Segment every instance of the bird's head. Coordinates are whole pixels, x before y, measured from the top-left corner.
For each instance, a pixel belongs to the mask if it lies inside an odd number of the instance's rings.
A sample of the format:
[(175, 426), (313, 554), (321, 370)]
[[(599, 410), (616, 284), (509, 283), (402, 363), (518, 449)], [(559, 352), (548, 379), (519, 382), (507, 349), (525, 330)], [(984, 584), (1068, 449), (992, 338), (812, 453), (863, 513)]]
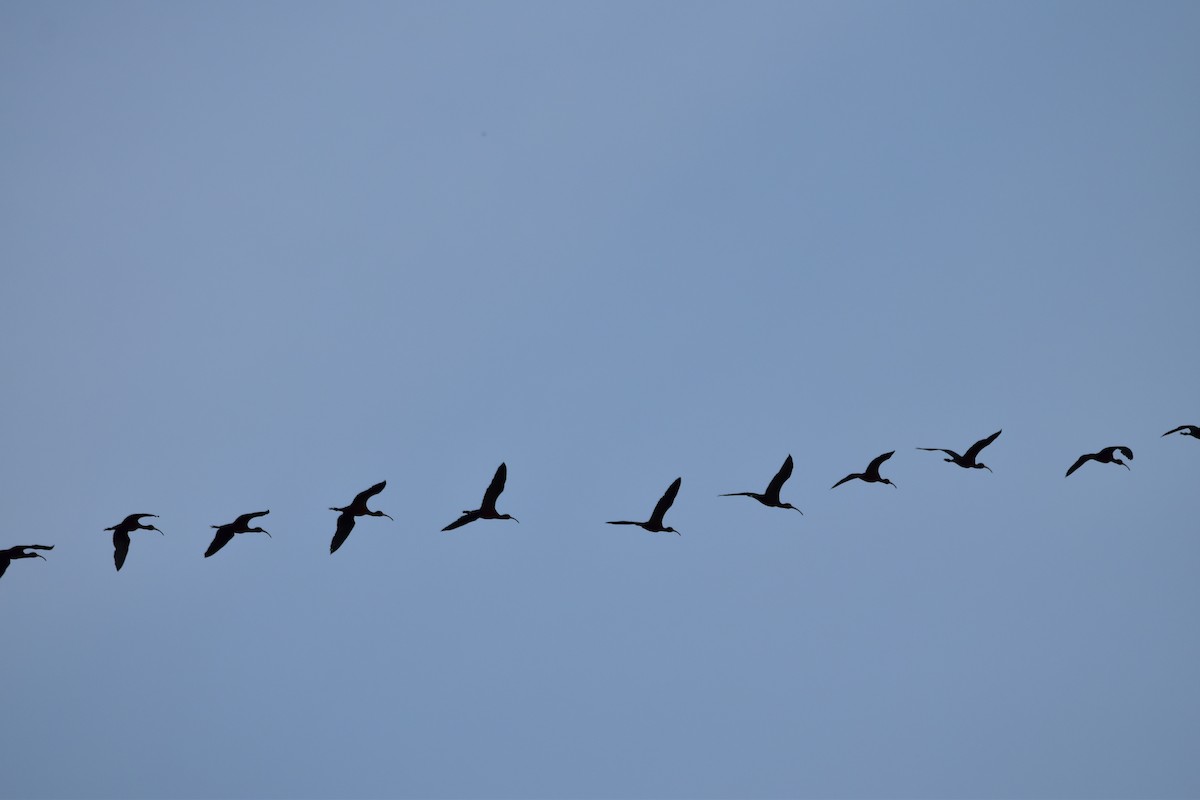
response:
[(512, 520), (519, 523), (518, 519), (508, 514), (505, 514), (498, 516), (498, 519), (507, 519)]
[(780, 507), (782, 508), (795, 510), (803, 515), (802, 511), (789, 503), (783, 503)]
[(148, 526), (147, 525), (147, 530), (151, 530), (159, 532), (160, 534), (165, 536), (165, 533), (156, 527), (152, 525)]
[(43, 559), (41, 560), (46, 560), (45, 557), (40, 554), (40, 553), (35, 552), (30, 555)]
[(393, 521), (395, 520), (389, 515), (381, 511), (376, 511), (371, 514), (375, 516), (385, 517)]
[(974, 464), (975, 468), (987, 469), (989, 472), (993, 472), (992, 471), (986, 464), (980, 463)]
[(665, 532), (671, 532), (676, 533), (676, 534), (681, 536), (681, 532), (678, 531), (672, 527), (667, 527), (662, 530)]
[(884, 478), (880, 481), (893, 487), (894, 488), (898, 488), (896, 484), (891, 480), (889, 479)]

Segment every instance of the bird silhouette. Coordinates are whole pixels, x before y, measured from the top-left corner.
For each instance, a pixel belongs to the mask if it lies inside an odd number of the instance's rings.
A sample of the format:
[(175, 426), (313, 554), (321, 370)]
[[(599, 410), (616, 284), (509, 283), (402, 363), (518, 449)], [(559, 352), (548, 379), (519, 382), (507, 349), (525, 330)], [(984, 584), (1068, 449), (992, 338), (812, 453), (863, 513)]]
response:
[(1096, 453), (1082, 455), (1067, 471), (1064, 477), (1068, 477), (1085, 463), (1092, 460), (1102, 463), (1114, 463), (1129, 468), (1125, 462), (1115, 457), (1115, 453), (1119, 452), (1129, 459), (1133, 459), (1132, 450), (1126, 446), (1109, 446)]
[(502, 463), (497, 469), (493, 478), (483, 497), (480, 508), (473, 510), (464, 510), (459, 518), (442, 529), (442, 531), (450, 531), (479, 519), (510, 519), (519, 522), (516, 518), (506, 514), (499, 514), (496, 508), (496, 503), (505, 486), (507, 473), (506, 464)]
[(831, 487), (831, 490), (842, 484), (854, 479), (858, 479), (871, 483), (877, 482), (891, 485), (895, 488), (897, 487), (891, 480), (881, 477), (879, 470), (882, 464), (893, 456), (895, 451), (892, 451), (879, 456), (870, 463), (865, 473), (853, 473), (840, 480)]
[(789, 454), (780, 469), (770, 482), (764, 493), (746, 492), (730, 493), (719, 496), (746, 496), (751, 497), (766, 506), (770, 507), (795, 510), (804, 515), (801, 510), (788, 503), (780, 502), (780, 492), (784, 484), (791, 476), (793, 469), (793, 460), (791, 455)]
[(27, 550), (52, 550), (55, 546), (37, 545), (29, 545), (15, 546), (5, 550), (0, 550), (0, 578), (4, 575), (10, 563), (14, 560), (36, 557), (46, 559), (38, 553), (34, 552), (24, 552)]
[(209, 526), (217, 530), (212, 541), (204, 555), (206, 559), (219, 551), (232, 540), (235, 534), (253, 532), (266, 533), (270, 538), (270, 533), (259, 527), (249, 527), (250, 520), (271, 513), (267, 511), (247, 513), (236, 518), (233, 522), (218, 526)]
[(938, 451), (949, 455), (944, 461), (953, 463), (964, 468), (987, 469), (990, 473), (992, 470), (984, 464), (976, 460), (983, 449), (990, 444), (1000, 435), (1002, 431), (998, 431), (993, 434), (975, 443), (962, 455), (950, 450), (942, 448), (928, 448), (922, 447), (916, 449), (927, 451)]
[(336, 552), (343, 544), (355, 526), (355, 518), (363, 515), (386, 517), (391, 520), (390, 516), (381, 511), (372, 511), (367, 508), (367, 503), (369, 499), (378, 494), (386, 487), (386, 481), (382, 481), (358, 494), (348, 506), (342, 508), (332, 507), (328, 509), (341, 512), (337, 520), (337, 527), (330, 546), (330, 554)]
[(671, 527), (664, 527), (663, 523), (665, 515), (672, 505), (678, 493), (681, 483), (681, 476), (669, 486), (656, 505), (649, 520), (644, 522), (628, 521), (610, 521), (606, 524), (621, 525), (633, 525), (641, 527), (649, 532), (674, 532), (681, 536), (680, 532)]
[(1189, 436), (1200, 439), (1200, 426), (1190, 425), (1182, 425), (1162, 435), (1164, 437), (1174, 433), (1180, 432), (1185, 436)]
[(161, 530), (152, 525), (141, 524), (141, 519), (147, 517), (157, 518), (158, 515), (142, 513), (129, 515), (121, 522), (114, 526), (104, 529), (106, 531), (113, 531), (114, 561), (117, 572), (121, 569), (126, 559), (131, 542), (130, 533), (135, 530), (153, 530), (165, 535)]

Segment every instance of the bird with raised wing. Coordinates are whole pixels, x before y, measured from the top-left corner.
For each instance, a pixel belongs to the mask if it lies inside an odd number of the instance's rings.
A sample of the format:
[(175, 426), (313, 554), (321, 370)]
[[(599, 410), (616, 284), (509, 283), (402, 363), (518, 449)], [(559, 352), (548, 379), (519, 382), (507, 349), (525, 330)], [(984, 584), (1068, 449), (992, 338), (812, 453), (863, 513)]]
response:
[(1096, 453), (1081, 455), (1077, 460), (1067, 471), (1064, 477), (1068, 477), (1085, 463), (1089, 461), (1096, 461), (1100, 463), (1114, 463), (1130, 469), (1125, 462), (1115, 457), (1116, 452), (1123, 454), (1127, 459), (1132, 460), (1133, 456), (1132, 450), (1126, 446), (1109, 446)]
[(27, 550), (52, 550), (55, 546), (35, 545), (25, 545), (12, 547), (4, 550), (0, 550), (0, 578), (4, 575), (10, 563), (14, 560), (29, 558), (40, 558), (46, 560), (43, 556), (35, 552), (24, 552)]
[(233, 522), (218, 526), (217, 525), (209, 526), (217, 530), (214, 538), (203, 556), (207, 558), (218, 552), (234, 538), (235, 534), (255, 532), (256, 533), (264, 533), (271, 537), (270, 533), (260, 527), (249, 527), (250, 520), (270, 514), (269, 510), (258, 512), (251, 512), (237, 517)]
[(142, 524), (141, 520), (148, 517), (157, 519), (158, 515), (146, 513), (128, 515), (123, 521), (114, 526), (104, 529), (106, 531), (113, 531), (114, 561), (117, 572), (122, 568), (128, 554), (131, 540), (130, 533), (135, 530), (148, 530), (157, 531), (161, 535), (165, 535), (162, 531), (153, 525)]
[(682, 534), (673, 528), (663, 526), (664, 516), (671, 507), (677, 495), (681, 485), (681, 476), (669, 486), (656, 505), (649, 520), (644, 522), (630, 521), (610, 521), (606, 524), (621, 525), (633, 525), (641, 527), (649, 532), (673, 532), (680, 536)]
[(346, 540), (355, 525), (355, 518), (359, 516), (380, 516), (392, 519), (389, 515), (381, 511), (372, 511), (367, 508), (368, 500), (381, 492), (386, 486), (386, 481), (382, 481), (359, 493), (349, 505), (341, 508), (333, 507), (328, 509), (341, 512), (337, 520), (336, 530), (330, 545), (330, 554), (336, 552)]
[(747, 496), (753, 498), (762, 504), (769, 507), (795, 510), (803, 515), (802, 511), (789, 503), (781, 503), (780, 494), (783, 485), (790, 477), (793, 471), (793, 460), (791, 455), (789, 454), (780, 469), (770, 482), (764, 493), (746, 492), (730, 493), (719, 496)]
[(1180, 433), (1185, 436), (1189, 436), (1200, 439), (1200, 426), (1190, 425), (1182, 425), (1162, 435), (1164, 437), (1176, 433)]
[(921, 447), (916, 449), (927, 451), (937, 451), (945, 453), (948, 457), (943, 460), (952, 463), (964, 468), (985, 469), (992, 471), (987, 465), (977, 461), (978, 457), (982, 450), (993, 442), (1003, 431), (998, 431), (974, 444), (961, 456), (954, 451), (942, 448), (931, 448)]
[(519, 523), (517, 519), (508, 514), (499, 514), (496, 508), (496, 503), (505, 486), (507, 473), (506, 464), (502, 463), (496, 471), (492, 480), (483, 497), (480, 508), (473, 510), (464, 510), (459, 518), (442, 529), (442, 531), (450, 531), (479, 519), (510, 519)]
[(879, 470), (882, 464), (892, 457), (895, 451), (892, 451), (879, 456), (870, 463), (867, 469), (864, 473), (853, 473), (843, 478), (833, 485), (831, 489), (835, 488), (851, 480), (858, 479), (870, 483), (882, 483), (890, 485), (897, 489), (895, 484), (889, 479), (881, 477)]

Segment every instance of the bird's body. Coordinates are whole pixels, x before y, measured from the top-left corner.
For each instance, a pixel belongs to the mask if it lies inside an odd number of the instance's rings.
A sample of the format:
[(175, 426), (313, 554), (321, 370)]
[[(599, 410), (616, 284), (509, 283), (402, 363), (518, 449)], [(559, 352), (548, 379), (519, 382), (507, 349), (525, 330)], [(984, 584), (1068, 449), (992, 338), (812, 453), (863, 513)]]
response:
[(333, 507), (329, 509), (341, 512), (337, 520), (337, 527), (330, 546), (330, 553), (336, 552), (345, 541), (354, 527), (356, 516), (381, 516), (393, 519), (382, 511), (372, 511), (367, 508), (367, 503), (370, 498), (380, 493), (386, 486), (386, 481), (382, 481), (358, 494), (348, 506), (341, 508)]
[(496, 503), (505, 486), (507, 473), (506, 464), (502, 463), (496, 471), (492, 480), (483, 497), (480, 508), (473, 510), (464, 510), (459, 518), (442, 529), (443, 532), (453, 530), (476, 520), (481, 519), (510, 519), (517, 522), (520, 521), (508, 514), (500, 514), (496, 508)]
[(937, 451), (945, 453), (948, 457), (943, 460), (952, 463), (964, 468), (984, 469), (991, 470), (987, 465), (976, 461), (982, 450), (990, 444), (1000, 435), (1002, 431), (998, 431), (993, 434), (975, 443), (962, 455), (950, 450), (941, 448), (928, 448), (922, 447), (916, 449), (927, 451)]
[(1185, 436), (1189, 436), (1200, 439), (1200, 426), (1190, 425), (1182, 425), (1162, 435), (1164, 437), (1176, 433), (1180, 433)]
[(34, 552), (24, 552), (27, 550), (52, 550), (54, 546), (38, 545), (31, 545), (15, 546), (4, 550), (0, 550), (0, 578), (4, 575), (10, 563), (14, 560), (29, 558), (45, 558), (38, 553)]
[(879, 471), (882, 464), (892, 457), (895, 451), (892, 451), (879, 456), (870, 463), (867, 469), (864, 473), (853, 473), (843, 478), (833, 485), (831, 489), (841, 485), (851, 480), (856, 479), (871, 483), (881, 483), (892, 485), (895, 489), (896, 485), (890, 480), (881, 476)]
[(260, 527), (249, 527), (249, 522), (253, 519), (269, 514), (269, 510), (259, 512), (254, 512), (241, 515), (233, 522), (218, 526), (209, 526), (217, 530), (213, 540), (204, 555), (205, 559), (212, 556), (230, 542), (236, 534), (253, 532), (271, 534)]
[(1114, 463), (1130, 469), (1126, 463), (1115, 456), (1118, 451), (1128, 459), (1133, 460), (1132, 450), (1126, 446), (1111, 446), (1105, 448), (1097, 453), (1081, 455), (1067, 471), (1065, 477), (1068, 477), (1085, 463), (1092, 460), (1102, 463)]
[(672, 505), (677, 495), (681, 485), (681, 476), (669, 486), (656, 505), (649, 520), (644, 522), (630, 521), (610, 521), (606, 524), (621, 525), (633, 525), (638, 526), (649, 532), (673, 532), (681, 536), (680, 532), (671, 527), (665, 527), (663, 523), (665, 515)]
[(142, 524), (141, 519), (148, 517), (157, 518), (158, 515), (144, 513), (128, 515), (123, 521), (114, 526), (103, 530), (108, 531), (113, 531), (114, 561), (115, 566), (118, 571), (122, 568), (128, 554), (131, 540), (130, 533), (135, 530), (152, 530), (164, 535), (162, 531), (153, 525)]
[(762, 504), (769, 507), (795, 510), (804, 515), (801, 510), (788, 503), (781, 502), (780, 493), (783, 485), (790, 478), (794, 466), (792, 456), (788, 455), (782, 466), (769, 484), (764, 493), (746, 492), (730, 493), (719, 496), (747, 496), (753, 498)]

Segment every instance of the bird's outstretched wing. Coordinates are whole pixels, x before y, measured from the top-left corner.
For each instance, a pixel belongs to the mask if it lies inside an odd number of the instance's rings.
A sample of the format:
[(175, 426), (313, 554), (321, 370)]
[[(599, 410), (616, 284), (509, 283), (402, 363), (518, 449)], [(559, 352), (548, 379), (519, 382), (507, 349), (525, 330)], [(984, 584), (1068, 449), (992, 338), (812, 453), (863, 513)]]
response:
[(240, 516), (232, 523), (235, 527), (242, 528), (247, 527), (251, 520), (269, 514), (269, 510), (263, 510), (265, 511), (247, 513)]
[(770, 482), (765, 492), (768, 497), (778, 501), (781, 490), (784, 484), (790, 477), (793, 471), (794, 464), (791, 455), (789, 454), (780, 469)]
[(681, 476), (671, 484), (656, 505), (649, 521), (657, 527), (661, 527), (665, 514), (671, 507), (677, 495), (681, 485)]
[(226, 529), (230, 526), (223, 526), (217, 530), (212, 542), (206, 551), (203, 557), (207, 558), (213, 555), (220, 550), (233, 539), (234, 535), (233, 531)]
[(1068, 469), (1064, 477), (1068, 477), (1086, 462), (1095, 458), (1095, 454), (1086, 454), (1079, 457), (1077, 461)]
[(970, 447), (963, 457), (970, 461), (976, 461), (981, 451), (995, 440), (1003, 431), (999, 430), (988, 437), (978, 441)]
[(942, 452), (955, 459), (960, 458), (960, 456), (954, 451), (948, 449), (940, 448), (933, 448), (919, 447), (915, 449), (926, 451), (933, 451)]
[(892, 451), (881, 455), (880, 455), (869, 464), (867, 472), (869, 474), (873, 473), (878, 474), (878, 471), (882, 464), (892, 457), (896, 451)]
[(119, 530), (113, 532), (114, 558), (114, 562), (117, 572), (121, 569), (126, 559), (130, 545), (130, 536), (127, 531)]
[(1167, 432), (1162, 435), (1164, 437), (1181, 431), (1185, 432), (1189, 435), (1192, 435), (1191, 432), (1195, 427), (1190, 425), (1182, 425), (1178, 427)]
[(453, 530), (463, 526), (475, 520), (479, 519), (479, 510), (464, 513), (460, 518), (459, 518), (442, 529), (443, 532)]
[(840, 480), (833, 485), (830, 489), (834, 489), (843, 484), (851, 480), (861, 477), (859, 474), (850, 474)]
[(337, 551), (345, 541), (354, 527), (355, 523), (355, 519), (354, 515), (348, 512), (343, 512), (338, 516), (336, 530), (331, 542), (330, 549), (331, 554)]
[(631, 521), (610, 521), (605, 524), (622, 525), (632, 525), (639, 526), (643, 525), (643, 523)]
[(53, 550), (55, 546), (51, 545), (50, 546), (33, 544), (31, 545), (27, 545), (21, 546), (21, 549), (51, 550)]
[(505, 463), (502, 463), (498, 468), (489, 486), (485, 492), (481, 505), (481, 510), (486, 509), (495, 510), (495, 505), (505, 486), (507, 472)]
[(356, 496), (351, 504), (352, 507), (361, 505), (365, 507), (366, 502), (372, 497), (380, 493), (386, 486), (386, 481), (382, 481), (361, 492)]

